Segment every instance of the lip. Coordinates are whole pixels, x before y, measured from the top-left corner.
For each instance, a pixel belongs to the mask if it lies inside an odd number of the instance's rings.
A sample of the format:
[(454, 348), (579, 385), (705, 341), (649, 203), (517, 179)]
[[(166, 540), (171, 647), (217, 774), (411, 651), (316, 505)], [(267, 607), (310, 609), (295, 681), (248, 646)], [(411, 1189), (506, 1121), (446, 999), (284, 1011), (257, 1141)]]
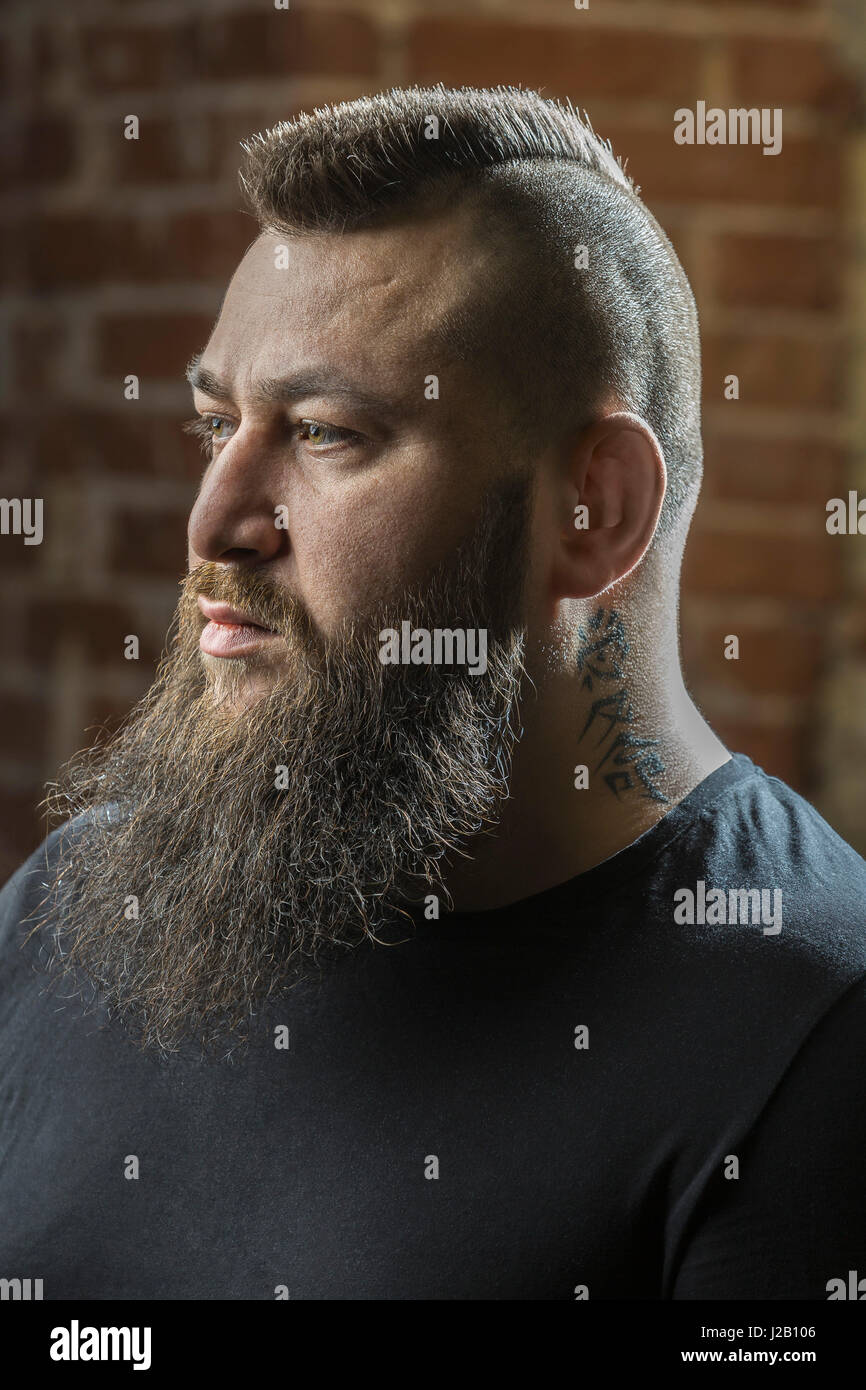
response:
[(254, 622), (249, 615), (226, 604), (198, 596), (198, 605), (204, 616), (209, 619), (200, 636), (199, 647), (204, 654), (217, 657), (236, 657), (255, 650), (269, 642), (279, 638), (279, 634)]

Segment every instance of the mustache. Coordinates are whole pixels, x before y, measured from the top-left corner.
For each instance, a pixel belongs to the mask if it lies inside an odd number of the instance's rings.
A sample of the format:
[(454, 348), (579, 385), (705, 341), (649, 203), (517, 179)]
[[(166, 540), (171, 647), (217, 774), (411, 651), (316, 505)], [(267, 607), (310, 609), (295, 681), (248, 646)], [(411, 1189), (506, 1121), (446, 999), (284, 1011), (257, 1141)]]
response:
[(202, 628), (208, 621), (198, 608), (197, 599), (201, 596), (243, 610), (258, 625), (276, 632), (288, 639), (301, 633), (310, 640), (314, 637), (313, 624), (307, 609), (301, 600), (262, 573), (203, 561), (188, 573), (182, 582), (182, 603), (191, 613), (195, 608)]

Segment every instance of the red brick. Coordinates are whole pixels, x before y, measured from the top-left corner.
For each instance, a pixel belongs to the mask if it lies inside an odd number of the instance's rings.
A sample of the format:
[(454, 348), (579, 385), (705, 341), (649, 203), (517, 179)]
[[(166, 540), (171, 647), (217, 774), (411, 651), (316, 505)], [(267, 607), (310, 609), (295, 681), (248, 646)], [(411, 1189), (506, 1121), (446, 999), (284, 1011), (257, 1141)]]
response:
[(0, 225), (0, 284), (7, 288), (13, 287), (19, 290), (25, 285), (26, 264), (26, 247), (30, 232), (30, 223), (5, 222)]
[(810, 782), (810, 768), (804, 729), (800, 726), (770, 727), (733, 720), (725, 717), (717, 717), (713, 722), (714, 728), (726, 746), (735, 752), (743, 752), (769, 774), (780, 779), (802, 794), (807, 796)]
[(193, 51), (193, 31), (191, 25), (174, 20), (166, 25), (137, 26), (104, 24), (97, 26), (85, 26), (81, 32), (81, 52), (84, 79), (92, 89), (99, 91), (172, 85), (194, 72), (196, 55)]
[(39, 845), (47, 833), (42, 816), (37, 807), (44, 793), (39, 773), (35, 773), (30, 788), (22, 790), (7, 788), (0, 789), (0, 884), (5, 883), (8, 879)]
[(0, 412), (0, 467), (2, 471), (0, 478), (0, 495), (26, 495), (30, 480), (31, 463), (29, 446), (32, 439), (33, 423), (30, 413), (25, 409), (21, 409), (19, 401), (19, 408), (13, 408)]
[(845, 368), (842, 344), (807, 337), (734, 332), (721, 334), (705, 333), (703, 341), (703, 377), (705, 401), (724, 404), (724, 378), (732, 373), (739, 377), (739, 401), (727, 402), (732, 411), (741, 404), (768, 406), (792, 406), (805, 409), (840, 407), (844, 401)]
[(134, 270), (140, 267), (142, 257), (139, 242), (139, 229), (135, 218), (122, 216), (85, 214), (69, 214), (35, 219), (29, 229), (25, 248), (28, 282), (38, 289), (55, 289), (135, 278)]
[[(696, 522), (686, 553), (683, 575), (684, 589), (694, 593), (731, 594), (825, 601), (837, 598), (843, 588), (841, 538), (818, 534), (813, 538), (780, 536), (758, 532), (746, 534), (712, 531)], [(823, 517), (820, 513), (815, 524), (823, 526)]]
[(840, 633), (844, 632), (846, 645), (852, 654), (860, 661), (866, 660), (866, 608), (860, 603), (857, 607), (848, 609), (842, 622), (839, 626)]
[(37, 26), (32, 32), (32, 60), (35, 71), (39, 72), (41, 84), (46, 87), (56, 80), (58, 76), (65, 72), (69, 65), (69, 53), (68, 38), (57, 25)]
[(731, 82), (730, 105), (764, 108), (784, 107), (799, 104), (841, 114), (857, 112), (858, 104), (856, 83), (852, 73), (843, 70), (837, 49), (829, 42), (803, 38), (775, 36), (771, 39), (750, 36), (731, 39), (729, 43), (730, 78)]
[(185, 119), (141, 118), (138, 139), (127, 139), (124, 134), (124, 124), (119, 115), (112, 123), (109, 136), (112, 159), (112, 178), (121, 184), (141, 185), (208, 180), (214, 179), (221, 169), (221, 152), (215, 147), (211, 133), (211, 123), (204, 117), (191, 115)]
[(75, 141), (72, 126), (72, 117), (40, 116), (31, 120), (9, 121), (0, 146), (0, 179), (11, 184), (39, 185), (61, 180), (72, 172), (75, 164)]
[(163, 380), (177, 380), (182, 378), (186, 364), (194, 353), (201, 350), (209, 338), (214, 319), (197, 313), (131, 314), (121, 316), (107, 316), (99, 322), (97, 333), (97, 360), (99, 373), (122, 380), (128, 373)]
[[(824, 0), (761, 0), (762, 9), (799, 10), (805, 10), (819, 8), (824, 4)], [(725, 11), (735, 15), (738, 8), (746, 15), (753, 6), (753, 0), (730, 0)], [(690, 4), (703, 5), (718, 10), (718, 0), (690, 0)]]
[(35, 765), (39, 765), (44, 755), (44, 736), (46, 732), (46, 709), (42, 696), (16, 694), (12, 691), (2, 691), (0, 695), (0, 756), (20, 762), (29, 759)]
[(107, 600), (96, 600), (76, 595), (58, 595), (49, 599), (40, 598), (30, 608), (26, 630), (26, 656), (43, 668), (60, 639), (73, 639), (82, 645), (89, 662), (114, 665), (120, 663), (126, 664), (123, 653), (125, 635), (132, 633), (141, 633), (141, 622), (128, 608)]
[(155, 421), (149, 416), (143, 415), (134, 402), (125, 402), (125, 407), (113, 412), (77, 408), (43, 414), (32, 428), (36, 449), (36, 474), (47, 479), (107, 471), (146, 474), (153, 471)]
[(239, 211), (202, 211), (155, 218), (86, 214), (47, 216), (0, 230), (4, 245), (9, 248), (0, 265), (0, 273), (14, 265), (16, 256), (21, 268), (13, 280), (42, 290), (115, 283), (151, 283), (211, 279), (223, 285), (259, 230), (254, 218)]
[(319, 13), (305, 9), (278, 11), (272, 9), (266, 13), (209, 14), (198, 22), (197, 47), (197, 73), (200, 80), (217, 79), (236, 81), (250, 77), (285, 76), (298, 74), (345, 75), (377, 73), (379, 65), (379, 46), (375, 28), (367, 18), (357, 14), (333, 12)]
[[(15, 590), (21, 592), (32, 582), (34, 570), (39, 571), (42, 547), (25, 546), (23, 536), (0, 535), (0, 569), (4, 577), (4, 585), (11, 592)], [(32, 492), (14, 491), (10, 488), (4, 488), (2, 495), (8, 497), (33, 495)]]
[(589, 97), (637, 100), (646, 98), (691, 101), (699, 74), (702, 49), (699, 39), (649, 31), (588, 29), (578, 16), (573, 27), (508, 24), (486, 19), (437, 17), (417, 20), (409, 35), (408, 75), (413, 82), (481, 86), (504, 83), (543, 88), (545, 95), (569, 95), (582, 103)]
[(15, 388), (20, 399), (43, 398), (47, 395), (56, 395), (58, 379), (61, 373), (61, 363), (66, 344), (66, 326), (62, 317), (50, 311), (42, 310), (26, 320), (20, 320), (12, 326), (12, 355)]
[(5, 691), (0, 693), (0, 756), (15, 760), (30, 759), (35, 763), (41, 761), (44, 751), (46, 724), (46, 708), (42, 698)]
[[(764, 156), (759, 146), (739, 146), (675, 145), (673, 138), (673, 112), (670, 130), (642, 129), (638, 126), (607, 122), (599, 133), (612, 141), (615, 152), (628, 159), (627, 171), (642, 191), (641, 195), (650, 205), (663, 199), (692, 204), (741, 202), (814, 207), (823, 211), (843, 203), (843, 153), (837, 142), (785, 136), (783, 152), (777, 156)], [(683, 104), (694, 105), (691, 97)]]
[[(813, 688), (821, 672), (825, 654), (819, 628), (813, 623), (792, 619), (782, 628), (760, 627), (739, 621), (732, 613), (723, 621), (713, 621), (701, 627), (698, 641), (693, 643), (688, 664), (700, 673), (700, 680), (705, 687), (720, 686), (746, 694), (806, 695)], [(739, 639), (739, 659), (725, 658), (725, 638), (735, 634)]]
[(825, 441), (762, 440), (734, 435), (718, 435), (707, 432), (704, 472), (704, 492), (706, 496), (729, 500), (775, 501), (782, 503), (813, 502), (821, 510), (829, 497), (840, 495), (845, 486), (846, 456), (844, 450)]
[(254, 219), (239, 212), (195, 211), (178, 215), (166, 222), (153, 251), (153, 262), (162, 274), (155, 273), (154, 278), (173, 278), (210, 279), (222, 282), (228, 280), (248, 247), (258, 234), (258, 226)]
[(718, 239), (714, 247), (716, 296), (727, 306), (759, 306), (822, 310), (838, 308), (840, 304), (844, 258), (839, 240), (830, 238), (736, 235), (731, 234)]
[(116, 513), (113, 525), (113, 535), (110, 550), (110, 568), (117, 573), (130, 574), (146, 573), (181, 578), (186, 566), (188, 512), (164, 511), (159, 512), (122, 510)]

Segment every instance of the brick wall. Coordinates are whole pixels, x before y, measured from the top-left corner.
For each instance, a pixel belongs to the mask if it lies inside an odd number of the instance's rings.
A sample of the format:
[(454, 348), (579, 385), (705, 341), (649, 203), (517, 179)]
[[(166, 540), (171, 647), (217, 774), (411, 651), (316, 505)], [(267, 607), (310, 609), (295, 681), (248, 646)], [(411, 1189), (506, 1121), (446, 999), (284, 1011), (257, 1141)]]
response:
[[(858, 263), (849, 158), (861, 139), (862, 109), (833, 12), (822, 1), (592, 0), (584, 12), (560, 0), (439, 0), (435, 5), (396, 0), (293, 1), (290, 11), (240, 0), (89, 0), (61, 5), (9, 2), (0, 22), (6, 180), (0, 220), (0, 272), (3, 282), (2, 496), (44, 497), (47, 527), (41, 547), (1, 537), (3, 664), (0, 679), (0, 877), (4, 877), (40, 839), (39, 787), (95, 724), (117, 719), (150, 682), (184, 563), (186, 518), (199, 472), (199, 455), (177, 426), (190, 412), (181, 368), (206, 339), (228, 276), (255, 229), (237, 207), (238, 140), (303, 108), (409, 82), (522, 83), (588, 108), (597, 129), (610, 138), (674, 242), (694, 283), (705, 338), (707, 483), (684, 575), (684, 651), (690, 688), (723, 737), (819, 801), (835, 745), (817, 732), (827, 720), (864, 721), (851, 707), (866, 641), (855, 605), (866, 571), (849, 561), (857, 539), (826, 536), (825, 503), (850, 485), (855, 414), (847, 288)], [(700, 100), (719, 106), (783, 107), (784, 148), (775, 158), (754, 147), (675, 146), (672, 112)], [(740, 378), (740, 400), (725, 401), (722, 380), (731, 372)], [(724, 661), (723, 637), (740, 636), (740, 662)], [(123, 638), (140, 636), (141, 660), (123, 660)], [(124, 400), (123, 379), (140, 376), (140, 400)], [(850, 678), (830, 700), (827, 692), (840, 662)], [(123, 139), (124, 117), (139, 117), (139, 141)]]

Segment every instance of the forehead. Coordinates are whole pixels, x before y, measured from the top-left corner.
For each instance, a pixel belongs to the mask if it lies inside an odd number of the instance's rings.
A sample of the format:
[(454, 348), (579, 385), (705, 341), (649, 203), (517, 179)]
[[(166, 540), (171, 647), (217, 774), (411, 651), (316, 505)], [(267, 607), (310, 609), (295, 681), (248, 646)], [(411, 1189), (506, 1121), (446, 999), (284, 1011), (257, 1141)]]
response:
[(390, 375), (405, 375), (409, 362), (420, 371), (435, 372), (447, 337), (448, 316), (470, 301), (490, 271), (490, 259), (472, 214), (466, 209), (373, 229), (299, 236), (262, 233), (248, 250), (233, 277), (204, 357), (209, 369), (222, 377), (249, 382), (280, 373), (311, 357), (357, 368), (361, 364), (386, 381)]

